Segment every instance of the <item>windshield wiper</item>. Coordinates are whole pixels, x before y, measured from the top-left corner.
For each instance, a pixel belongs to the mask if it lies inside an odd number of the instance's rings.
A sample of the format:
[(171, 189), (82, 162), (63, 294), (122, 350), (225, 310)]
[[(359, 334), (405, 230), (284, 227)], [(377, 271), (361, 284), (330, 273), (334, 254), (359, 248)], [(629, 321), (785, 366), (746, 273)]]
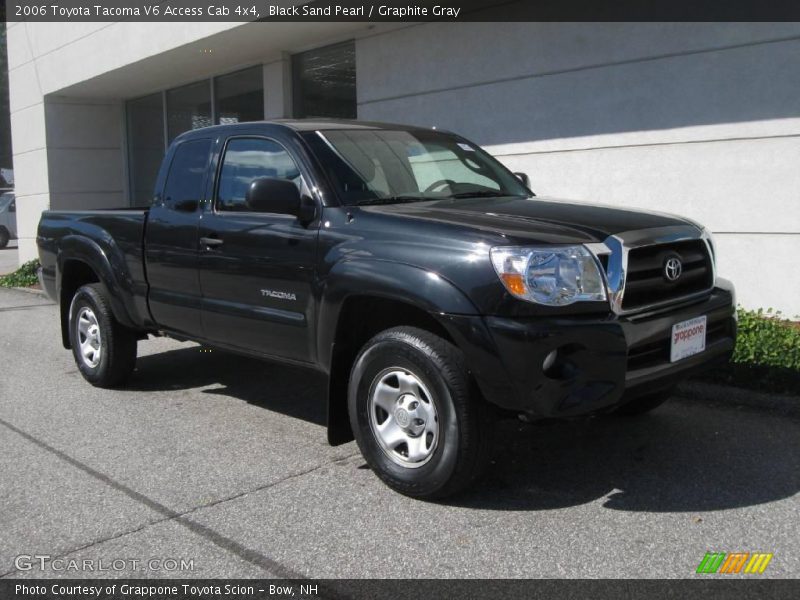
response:
[(435, 200), (436, 198), (422, 196), (398, 195), (399, 196), (394, 196), (379, 198), (364, 199), (355, 203), (357, 205), (378, 205), (400, 203), (407, 203), (414, 202)]
[(507, 197), (520, 196), (518, 195), (505, 193), (503, 192), (491, 190), (485, 190), (483, 191), (477, 191), (458, 193), (447, 196), (450, 198), (454, 198), (458, 199), (467, 198), (494, 197)]

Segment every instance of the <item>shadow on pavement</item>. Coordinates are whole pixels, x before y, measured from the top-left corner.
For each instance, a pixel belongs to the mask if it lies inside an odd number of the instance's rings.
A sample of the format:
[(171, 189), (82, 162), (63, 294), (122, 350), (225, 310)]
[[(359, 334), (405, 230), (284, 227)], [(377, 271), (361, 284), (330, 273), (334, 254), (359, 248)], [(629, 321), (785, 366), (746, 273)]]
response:
[(765, 412), (739, 409), (734, 406), (715, 407), (674, 397), (665, 405), (649, 414), (636, 418), (605, 417), (579, 421), (545, 422), (530, 425), (508, 422), (499, 424), (498, 436), (501, 440), (495, 460), (483, 481), (453, 503), (461, 506), (496, 510), (537, 510), (567, 507), (604, 499), (604, 507), (617, 510), (659, 512), (693, 512), (726, 509), (761, 504), (789, 497), (800, 491), (800, 420)]
[(327, 396), (324, 377), (312, 370), (259, 360), (219, 351), (202, 352), (200, 347), (193, 347), (139, 357), (134, 375), (125, 388), (134, 391), (158, 391), (203, 388), (202, 393), (230, 396), (264, 408), (320, 425), (325, 425), (327, 413), (325, 402)]
[[(638, 418), (609, 417), (525, 424), (511, 419), (498, 422), (495, 456), (486, 476), (467, 492), (446, 502), (453, 505), (490, 510), (545, 510), (579, 505), (603, 499), (605, 508), (629, 511), (670, 512), (698, 512), (756, 505), (789, 497), (800, 491), (800, 418), (730, 405), (721, 406), (676, 397), (656, 411)], [(202, 353), (197, 346), (139, 358), (136, 372), (127, 389), (149, 391), (200, 388), (203, 393), (226, 395), (286, 415), (324, 426), (326, 418), (324, 378), (313, 371), (261, 361), (220, 352)]]

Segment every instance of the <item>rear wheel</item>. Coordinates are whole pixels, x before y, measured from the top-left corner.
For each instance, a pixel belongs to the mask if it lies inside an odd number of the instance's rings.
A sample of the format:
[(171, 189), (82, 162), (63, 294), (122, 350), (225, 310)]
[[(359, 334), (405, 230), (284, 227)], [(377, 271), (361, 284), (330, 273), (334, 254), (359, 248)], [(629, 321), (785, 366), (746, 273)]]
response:
[(96, 283), (82, 286), (76, 293), (71, 302), (69, 320), (69, 337), (75, 361), (83, 377), (97, 387), (111, 387), (123, 383), (129, 376), (135, 367), (137, 347), (137, 334), (117, 322), (110, 308), (105, 286)]
[(627, 402), (615, 410), (612, 414), (624, 416), (635, 416), (647, 413), (657, 408), (667, 401), (674, 394), (675, 388), (669, 388), (669, 389), (639, 396)]
[(0, 227), (0, 249), (5, 248), (8, 244), (10, 240), (10, 234), (5, 227)]
[(461, 352), (447, 341), (425, 330), (409, 327), (397, 327), (378, 334), (363, 347), (354, 364), (349, 387), (349, 411), (352, 428), (362, 454), (373, 471), (389, 486), (402, 494), (419, 498), (440, 498), (462, 490), (479, 476), (488, 459), (493, 426), (492, 411), (473, 389)]

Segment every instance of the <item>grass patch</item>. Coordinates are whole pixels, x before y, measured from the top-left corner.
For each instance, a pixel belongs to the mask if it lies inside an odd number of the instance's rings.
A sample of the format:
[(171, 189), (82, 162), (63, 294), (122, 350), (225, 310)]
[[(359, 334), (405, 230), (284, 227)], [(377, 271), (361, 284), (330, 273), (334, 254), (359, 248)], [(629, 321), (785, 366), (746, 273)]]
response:
[(0, 276), (0, 287), (29, 287), (38, 284), (36, 272), (39, 267), (39, 260), (33, 260), (23, 264), (17, 271), (7, 275)]
[(737, 341), (731, 363), (702, 376), (701, 380), (731, 385), (763, 392), (800, 394), (800, 327), (797, 323), (784, 319), (780, 312), (774, 312), (770, 309), (751, 311), (738, 308), (738, 330)]

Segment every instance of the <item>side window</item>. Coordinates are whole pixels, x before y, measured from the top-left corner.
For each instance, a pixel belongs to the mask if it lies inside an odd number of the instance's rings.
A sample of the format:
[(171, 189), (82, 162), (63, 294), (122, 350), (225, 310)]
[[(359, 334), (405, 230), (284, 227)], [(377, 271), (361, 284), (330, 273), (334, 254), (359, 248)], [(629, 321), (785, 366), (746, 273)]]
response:
[(254, 138), (237, 138), (229, 141), (224, 154), (217, 192), (217, 209), (221, 211), (250, 211), (245, 199), (250, 183), (257, 178), (270, 177), (290, 180), (302, 190), (303, 183), (299, 169), (293, 159), (281, 145), (271, 140)]
[(206, 139), (183, 142), (178, 146), (172, 160), (168, 174), (163, 194), (164, 204), (167, 208), (190, 211), (196, 209), (203, 193), (203, 187), (206, 170), (208, 163), (211, 141)]

